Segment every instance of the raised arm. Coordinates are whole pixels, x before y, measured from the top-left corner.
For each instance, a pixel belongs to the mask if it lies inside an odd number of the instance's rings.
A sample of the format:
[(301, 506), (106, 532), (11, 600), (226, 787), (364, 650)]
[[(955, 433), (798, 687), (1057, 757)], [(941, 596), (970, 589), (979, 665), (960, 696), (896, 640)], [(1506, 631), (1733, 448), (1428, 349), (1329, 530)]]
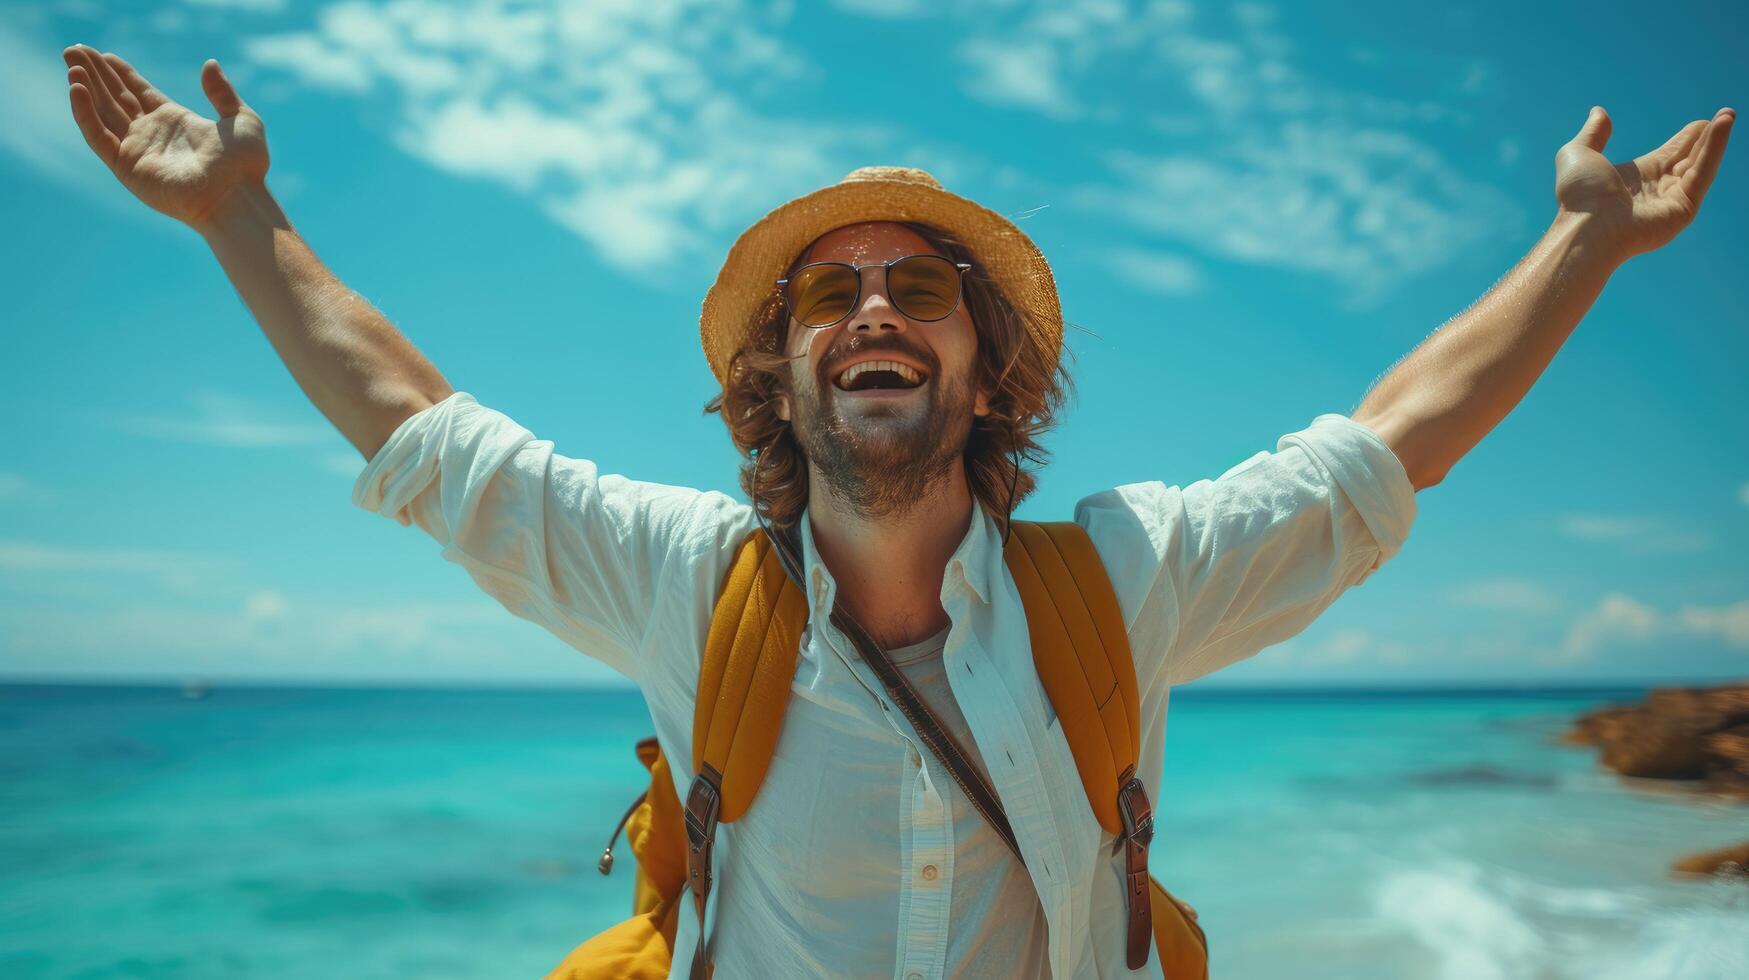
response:
[(1654, 152), (1615, 166), (1602, 153), (1610, 133), (1610, 119), (1601, 107), (1594, 107), (1582, 129), (1556, 154), (1556, 192), (1559, 208), (1550, 228), (1526, 256), (1473, 305), (1424, 340), (1371, 388), (1351, 417), (1375, 430), (1400, 458), (1416, 490), (1435, 484), (1517, 405), (1600, 294), (1609, 277), (1627, 258), (1665, 245), (1693, 220), (1724, 153), (1735, 111), (1724, 107), (1710, 120), (1691, 121)]
[(238, 95), (214, 59), (203, 64), (199, 80), (219, 119), (209, 120), (162, 95), (120, 56), (77, 44), (64, 50), (72, 112), (89, 146), (124, 186), (145, 204), (190, 226), (204, 237), (243, 300), (306, 395), (368, 461), (405, 419), (448, 396), (453, 390), (436, 368), (376, 309), (337, 279), (300, 237), (265, 186), (269, 161), (262, 120)]

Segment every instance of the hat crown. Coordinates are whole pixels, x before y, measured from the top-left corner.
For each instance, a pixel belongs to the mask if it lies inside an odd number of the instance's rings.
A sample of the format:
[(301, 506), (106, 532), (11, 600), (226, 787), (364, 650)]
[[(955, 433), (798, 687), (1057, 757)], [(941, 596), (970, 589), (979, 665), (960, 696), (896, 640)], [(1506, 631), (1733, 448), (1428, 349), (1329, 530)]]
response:
[(866, 166), (858, 168), (842, 179), (841, 183), (868, 181), (879, 181), (898, 182), (925, 186), (935, 189), (943, 189), (939, 181), (926, 171), (916, 168), (893, 166)]

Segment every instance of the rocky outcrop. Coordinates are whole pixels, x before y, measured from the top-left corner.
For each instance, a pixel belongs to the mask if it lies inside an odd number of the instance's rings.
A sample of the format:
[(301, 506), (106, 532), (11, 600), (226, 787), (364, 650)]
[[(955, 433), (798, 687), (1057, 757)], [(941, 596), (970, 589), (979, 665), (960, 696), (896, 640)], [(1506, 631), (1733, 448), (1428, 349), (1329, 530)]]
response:
[(1749, 841), (1735, 846), (1690, 856), (1677, 860), (1672, 869), (1679, 873), (1698, 875), (1731, 875), (1742, 876), (1749, 875)]
[(1599, 708), (1580, 717), (1566, 737), (1569, 742), (1599, 747), (1603, 766), (1625, 776), (1685, 781), (1700, 790), (1749, 800), (1749, 683), (1703, 688), (1666, 688), (1653, 690), (1642, 704)]

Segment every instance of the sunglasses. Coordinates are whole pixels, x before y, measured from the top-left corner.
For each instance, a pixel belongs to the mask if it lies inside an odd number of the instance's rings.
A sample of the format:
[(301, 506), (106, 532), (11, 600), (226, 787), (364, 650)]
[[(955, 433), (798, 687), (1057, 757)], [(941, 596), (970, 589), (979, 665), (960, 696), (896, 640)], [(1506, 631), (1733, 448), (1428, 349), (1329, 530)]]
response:
[(941, 321), (960, 306), (963, 274), (972, 267), (967, 263), (956, 263), (941, 255), (915, 254), (884, 262), (859, 267), (840, 262), (816, 262), (796, 270), (790, 277), (776, 280), (790, 317), (811, 330), (831, 326), (841, 321), (857, 309), (860, 300), (862, 269), (879, 266), (885, 270), (888, 299), (906, 318), (921, 322)]

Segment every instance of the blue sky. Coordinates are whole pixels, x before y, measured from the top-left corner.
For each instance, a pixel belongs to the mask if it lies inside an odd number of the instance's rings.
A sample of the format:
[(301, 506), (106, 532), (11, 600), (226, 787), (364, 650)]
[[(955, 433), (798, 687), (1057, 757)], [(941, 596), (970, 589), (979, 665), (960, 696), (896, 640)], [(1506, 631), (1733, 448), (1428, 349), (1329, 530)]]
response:
[[(78, 41), (123, 54), (168, 96), (211, 116), (197, 73), (214, 56), (267, 123), (271, 188), (319, 257), (408, 334), (453, 383), (606, 472), (735, 493), (735, 456), (719, 419), (700, 412), (714, 385), (697, 343), (698, 305), (734, 235), (773, 206), (869, 163), (913, 165), (1022, 224), (1053, 262), (1071, 331), (1078, 396), (1046, 444), (1055, 457), (1019, 516), (1060, 520), (1081, 496), (1124, 482), (1210, 478), (1327, 411), (1351, 413), (1373, 379), (1510, 269), (1554, 216), (1553, 156), (1597, 103), (1612, 113), (1611, 160), (1651, 151), (1685, 123), (1746, 100), (1740, 5), (1667, 3), (1656, 18), (1599, 16), (1595, 4), (1245, 5), (853, 2), (767, 6), (669, 0), (579, 4), (287, 3), (276, 0), (193, 0), (180, 4), (12, 4), (0, 11), (0, 70), (11, 112), (0, 132), (0, 259), (8, 284), (0, 374), (0, 676), (591, 684), (616, 676), (495, 604), (422, 533), (350, 505), (362, 459), (302, 396), (199, 236), (137, 203), (87, 149), (69, 115), (61, 47)], [(1403, 552), (1301, 634), (1204, 684), (1667, 681), (1749, 675), (1749, 495), (1746, 150), (1728, 153), (1693, 228), (1620, 270), (1529, 397), (1439, 485), (1418, 494), (1419, 515)]]

